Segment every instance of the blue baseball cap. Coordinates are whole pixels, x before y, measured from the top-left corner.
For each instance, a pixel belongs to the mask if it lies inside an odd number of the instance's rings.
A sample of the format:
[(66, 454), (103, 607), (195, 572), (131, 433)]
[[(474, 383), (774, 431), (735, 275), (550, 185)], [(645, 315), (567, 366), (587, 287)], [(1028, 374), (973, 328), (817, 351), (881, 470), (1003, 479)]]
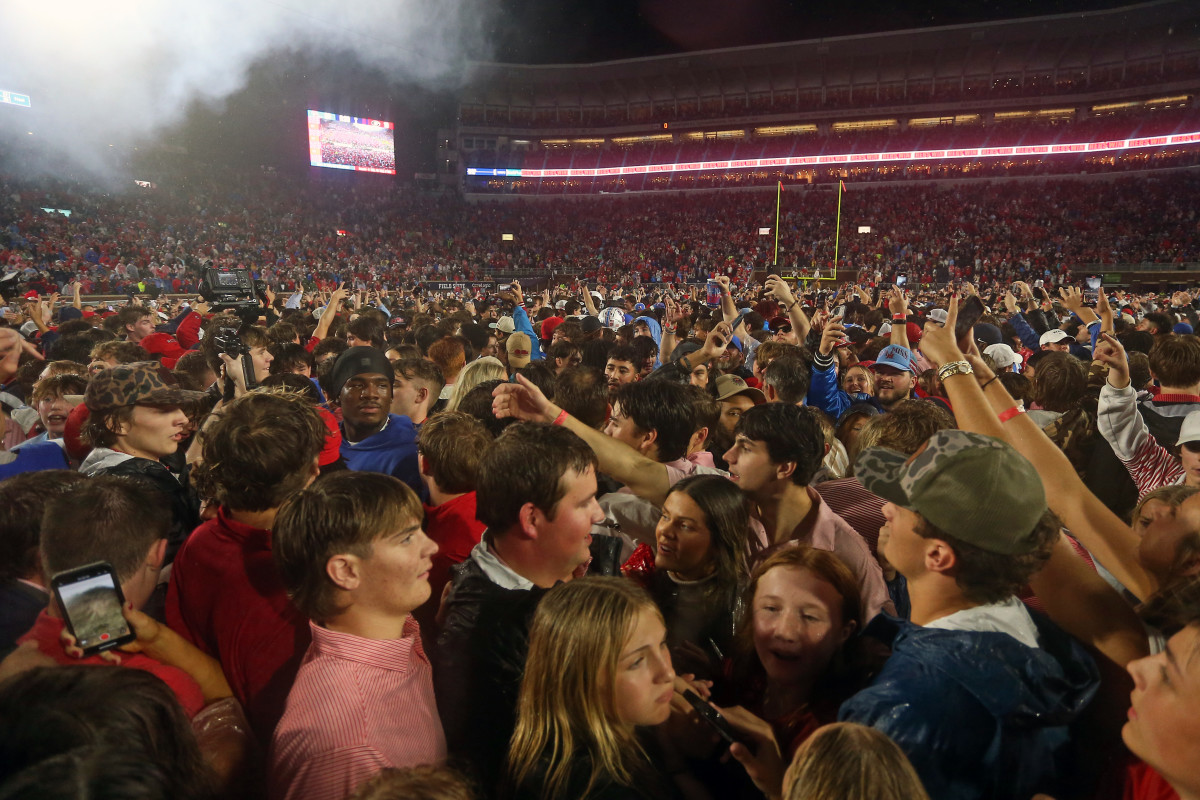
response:
[(634, 307), (635, 312), (636, 311), (644, 311), (646, 307), (645, 304), (641, 303), (637, 303)]
[(880, 366), (888, 366), (902, 371), (915, 372), (913, 353), (909, 349), (899, 345), (889, 345), (880, 352), (871, 368), (873, 370)]

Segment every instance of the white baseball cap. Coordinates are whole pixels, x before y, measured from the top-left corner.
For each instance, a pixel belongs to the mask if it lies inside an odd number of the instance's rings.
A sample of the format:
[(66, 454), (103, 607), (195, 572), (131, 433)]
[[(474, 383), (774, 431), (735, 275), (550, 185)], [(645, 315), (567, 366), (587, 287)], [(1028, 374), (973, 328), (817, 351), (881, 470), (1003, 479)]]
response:
[(984, 349), (984, 354), (992, 358), (998, 368), (1003, 368), (1016, 365), (1020, 365), (1023, 361), (1023, 357), (1017, 353), (1007, 344), (1000, 343), (991, 345)]
[(940, 308), (935, 308), (928, 315), (928, 319), (941, 325), (945, 325), (948, 317), (948, 313), (947, 310)]
[(1181, 426), (1180, 435), (1175, 445), (1180, 446), (1186, 443), (1200, 441), (1200, 411), (1193, 411), (1186, 416)]
[(1048, 344), (1058, 343), (1071, 338), (1067, 332), (1058, 328), (1049, 330), (1042, 334), (1039, 340), (1039, 346), (1044, 347)]

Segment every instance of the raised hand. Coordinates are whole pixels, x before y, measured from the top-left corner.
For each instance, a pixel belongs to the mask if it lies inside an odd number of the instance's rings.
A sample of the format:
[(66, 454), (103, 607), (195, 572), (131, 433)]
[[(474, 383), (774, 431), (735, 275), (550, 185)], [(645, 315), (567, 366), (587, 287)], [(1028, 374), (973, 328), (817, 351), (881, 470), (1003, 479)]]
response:
[(826, 356), (831, 354), (837, 343), (845, 339), (845, 328), (842, 322), (842, 316), (837, 316), (828, 320), (822, 331), (819, 347), (820, 354)]
[(794, 297), (790, 288), (787, 284), (781, 277), (772, 274), (768, 276), (764, 284), (765, 291), (782, 303), (790, 306), (794, 301)]
[(947, 363), (964, 360), (963, 354), (955, 338), (955, 328), (958, 312), (958, 298), (956, 294), (951, 299), (949, 304), (946, 323), (942, 326), (932, 322), (926, 322), (920, 344), (921, 352), (932, 362), (939, 367)]
[(1113, 388), (1122, 389), (1130, 385), (1130, 372), (1127, 354), (1122, 344), (1113, 336), (1109, 333), (1102, 333), (1093, 352), (1093, 360), (1106, 365), (1109, 370), (1107, 381)]
[(517, 383), (502, 383), (493, 390), (493, 412), (498, 419), (510, 417), (526, 421), (534, 421), (553, 422), (557, 413), (556, 408), (545, 396), (537, 386), (521, 375), (516, 375)]
[(1060, 287), (1059, 294), (1064, 307), (1077, 314), (1083, 307), (1083, 295), (1077, 287), (1067, 287)]

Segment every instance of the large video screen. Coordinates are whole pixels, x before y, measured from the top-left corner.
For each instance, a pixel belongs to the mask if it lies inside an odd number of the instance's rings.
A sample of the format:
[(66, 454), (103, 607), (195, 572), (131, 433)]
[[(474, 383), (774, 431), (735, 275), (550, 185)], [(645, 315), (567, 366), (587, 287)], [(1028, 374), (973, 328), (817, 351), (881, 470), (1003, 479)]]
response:
[(310, 164), (316, 166), (395, 175), (394, 123), (312, 110), (307, 110), (308, 120)]

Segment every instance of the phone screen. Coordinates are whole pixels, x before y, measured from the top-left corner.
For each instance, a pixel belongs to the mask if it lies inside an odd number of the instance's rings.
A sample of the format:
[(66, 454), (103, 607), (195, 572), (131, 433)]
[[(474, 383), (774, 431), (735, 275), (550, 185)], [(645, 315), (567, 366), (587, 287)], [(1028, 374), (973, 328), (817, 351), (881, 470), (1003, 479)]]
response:
[(955, 329), (955, 337), (965, 351), (964, 340), (970, 340), (973, 328), (983, 314), (984, 310), (982, 302), (976, 295), (970, 295), (960, 304)]
[(123, 596), (112, 567), (106, 564), (97, 564), (58, 574), (52, 581), (53, 588), (70, 630), (80, 648), (88, 655), (116, 647), (134, 640), (136, 636), (122, 614)]

